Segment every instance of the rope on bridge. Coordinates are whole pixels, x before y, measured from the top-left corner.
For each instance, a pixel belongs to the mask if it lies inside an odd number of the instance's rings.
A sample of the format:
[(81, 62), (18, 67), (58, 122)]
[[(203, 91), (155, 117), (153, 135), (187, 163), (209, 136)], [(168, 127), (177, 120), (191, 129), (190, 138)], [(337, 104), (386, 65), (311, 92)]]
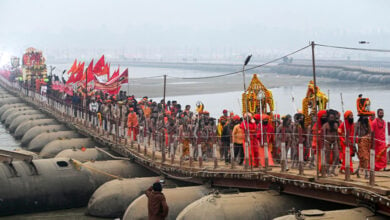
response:
[(97, 173), (110, 177), (114, 179), (123, 179), (122, 177), (114, 175), (98, 169), (88, 166), (76, 160), (72, 159), (70, 159), (70, 162), (72, 162), (76, 168), (83, 167), (93, 172)]

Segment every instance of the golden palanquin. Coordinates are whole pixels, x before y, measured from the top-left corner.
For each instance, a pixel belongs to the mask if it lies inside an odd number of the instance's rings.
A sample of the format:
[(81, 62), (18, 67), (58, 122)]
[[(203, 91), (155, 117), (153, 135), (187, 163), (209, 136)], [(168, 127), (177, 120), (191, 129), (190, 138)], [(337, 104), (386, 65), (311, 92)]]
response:
[(47, 70), (44, 55), (43, 57), (42, 51), (39, 51), (34, 48), (31, 47), (26, 49), (26, 51), (23, 55), (22, 60), (23, 76), (23, 80), (29, 80), (33, 77), (38, 78), (46, 78), (47, 72)]
[(274, 102), (272, 92), (265, 87), (259, 79), (258, 80), (257, 74), (254, 74), (253, 76), (250, 84), (246, 91), (242, 94), (242, 108), (243, 114), (247, 112), (249, 112), (253, 114), (259, 114), (261, 109), (262, 114), (266, 114), (268, 113), (271, 117), (274, 110)]
[[(310, 80), (308, 87), (306, 95), (302, 102), (302, 113), (304, 114), (305, 118), (305, 126), (308, 126), (312, 124), (312, 118), (315, 117), (316, 113), (315, 104), (315, 99), (314, 82)], [(327, 108), (328, 98), (324, 93), (320, 91), (318, 85), (316, 91), (317, 89), (318, 110), (324, 110)]]

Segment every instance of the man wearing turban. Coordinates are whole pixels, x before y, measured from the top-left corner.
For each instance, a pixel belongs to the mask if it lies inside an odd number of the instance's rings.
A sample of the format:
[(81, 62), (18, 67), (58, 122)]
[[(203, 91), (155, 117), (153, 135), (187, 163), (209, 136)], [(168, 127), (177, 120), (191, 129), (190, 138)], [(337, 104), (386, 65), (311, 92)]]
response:
[[(269, 121), (270, 117), (266, 114), (262, 114), (262, 119), (259, 125), (258, 126), (257, 132), (257, 136), (260, 147), (259, 152), (260, 162), (263, 167), (265, 167), (265, 156), (267, 153), (268, 157), (268, 165), (273, 166), (274, 164), (273, 160), (272, 153), (271, 154), (272, 149), (271, 147), (273, 142), (274, 136), (274, 129), (272, 125)], [(264, 147), (266, 142), (268, 145), (268, 150), (266, 153)], [(261, 130), (260, 126), (262, 126)]]
[(317, 120), (315, 124), (313, 125), (312, 130), (313, 137), (312, 140), (312, 157), (310, 167), (313, 167), (314, 165), (314, 158), (318, 149), (318, 156), (317, 160), (318, 166), (318, 171), (322, 170), (321, 169), (321, 155), (322, 141), (321, 137), (322, 131), (322, 127), (327, 121), (327, 114), (326, 110), (320, 110), (317, 115)]
[(354, 144), (353, 140), (354, 130), (354, 119), (352, 111), (349, 110), (344, 113), (344, 122), (341, 123), (338, 129), (338, 132), (340, 140), (341, 150), (340, 155), (340, 159), (342, 162), (341, 169), (340, 167), (340, 172), (344, 172), (345, 171), (346, 153), (346, 147), (350, 147), (350, 172), (353, 173), (353, 168), (352, 157), (355, 153), (356, 149), (353, 148)]

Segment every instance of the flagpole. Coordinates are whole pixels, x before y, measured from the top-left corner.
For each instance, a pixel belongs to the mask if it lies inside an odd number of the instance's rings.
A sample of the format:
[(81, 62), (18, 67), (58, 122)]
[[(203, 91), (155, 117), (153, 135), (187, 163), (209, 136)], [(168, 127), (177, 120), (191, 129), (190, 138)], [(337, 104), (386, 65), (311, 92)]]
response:
[(86, 81), (85, 86), (85, 93), (84, 100), (85, 98), (84, 102), (85, 114), (85, 120), (87, 116), (86, 117), (87, 113), (87, 99), (88, 93), (87, 89), (88, 79), (88, 71), (87, 73), (88, 67), (85, 72), (85, 77), (86, 75), (85, 79), (85, 83)]
[(128, 83), (127, 81), (128, 87), (127, 85), (128, 89), (127, 88), (128, 91), (127, 92), (128, 94), (126, 95), (130, 95), (130, 91), (129, 78), (130, 80), (129, 75), (129, 70), (127, 76), (128, 74)]

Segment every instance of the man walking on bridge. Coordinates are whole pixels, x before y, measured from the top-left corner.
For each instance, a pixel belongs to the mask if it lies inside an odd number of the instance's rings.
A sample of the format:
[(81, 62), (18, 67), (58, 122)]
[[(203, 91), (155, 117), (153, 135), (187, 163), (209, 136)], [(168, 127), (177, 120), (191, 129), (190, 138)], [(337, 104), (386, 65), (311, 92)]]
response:
[(133, 136), (133, 140), (135, 141), (137, 140), (138, 128), (138, 119), (136, 113), (135, 113), (133, 108), (132, 107), (128, 110), (130, 111), (128, 117), (127, 122), (128, 130), (128, 134), (127, 134), (130, 139), (131, 137), (132, 134)]
[(386, 135), (386, 124), (384, 120), (383, 121), (384, 113), (383, 109), (378, 109), (377, 111), (377, 115), (378, 117), (372, 121), (372, 129), (374, 133), (375, 143), (374, 141), (375, 147), (375, 171), (380, 171), (378, 170), (386, 169), (387, 161), (387, 156)]

